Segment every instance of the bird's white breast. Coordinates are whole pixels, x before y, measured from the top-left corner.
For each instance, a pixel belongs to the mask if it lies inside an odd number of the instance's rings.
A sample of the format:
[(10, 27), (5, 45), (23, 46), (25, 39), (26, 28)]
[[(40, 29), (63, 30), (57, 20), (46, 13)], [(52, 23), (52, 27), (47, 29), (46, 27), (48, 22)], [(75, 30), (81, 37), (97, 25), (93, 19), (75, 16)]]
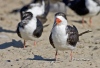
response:
[(54, 45), (56, 48), (56, 49), (61, 50), (72, 49), (74, 48), (67, 43), (68, 34), (66, 34), (66, 29), (65, 31), (66, 26), (65, 25), (61, 25), (59, 26), (55, 26), (52, 30), (52, 37)]
[(26, 40), (34, 40), (33, 33), (36, 28), (36, 26), (37, 22), (36, 24), (37, 21), (33, 19), (29, 21), (27, 25), (25, 25), (24, 29), (22, 28), (19, 29), (21, 34), (22, 38)]

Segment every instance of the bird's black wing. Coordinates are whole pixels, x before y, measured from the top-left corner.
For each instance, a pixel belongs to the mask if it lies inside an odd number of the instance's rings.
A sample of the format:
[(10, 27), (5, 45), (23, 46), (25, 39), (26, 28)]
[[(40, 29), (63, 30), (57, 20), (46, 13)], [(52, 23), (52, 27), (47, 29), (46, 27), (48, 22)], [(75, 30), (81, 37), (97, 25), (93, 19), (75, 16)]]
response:
[(45, 9), (44, 16), (47, 16), (49, 12), (50, 8), (50, 4), (49, 0), (45, 0)]
[(33, 32), (33, 36), (37, 37), (38, 38), (42, 35), (43, 29), (43, 25), (37, 18), (37, 25), (35, 31)]
[(72, 0), (74, 1), (70, 1), (68, 7), (70, 7), (76, 14), (80, 15), (84, 15), (89, 13), (89, 11), (86, 7), (85, 2), (85, 0)]
[(20, 22), (17, 27), (17, 31), (16, 29), (17, 35), (21, 38), (22, 38), (20, 33), (19, 28)]
[(76, 44), (79, 40), (79, 37), (77, 28), (73, 25), (73, 27), (68, 25), (66, 28), (66, 32), (68, 35), (67, 43), (68, 43), (73, 46), (76, 46)]
[(49, 37), (49, 41), (50, 43), (53, 47), (54, 48), (55, 48), (52, 38), (52, 31)]

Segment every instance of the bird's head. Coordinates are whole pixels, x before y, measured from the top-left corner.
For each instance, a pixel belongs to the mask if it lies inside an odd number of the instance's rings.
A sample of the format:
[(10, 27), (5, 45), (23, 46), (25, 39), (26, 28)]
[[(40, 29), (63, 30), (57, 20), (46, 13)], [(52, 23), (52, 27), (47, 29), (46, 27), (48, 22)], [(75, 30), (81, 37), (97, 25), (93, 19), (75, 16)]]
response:
[(62, 25), (60, 24), (65, 25), (67, 24), (67, 19), (65, 14), (61, 12), (59, 12), (55, 14), (55, 23), (58, 25)]

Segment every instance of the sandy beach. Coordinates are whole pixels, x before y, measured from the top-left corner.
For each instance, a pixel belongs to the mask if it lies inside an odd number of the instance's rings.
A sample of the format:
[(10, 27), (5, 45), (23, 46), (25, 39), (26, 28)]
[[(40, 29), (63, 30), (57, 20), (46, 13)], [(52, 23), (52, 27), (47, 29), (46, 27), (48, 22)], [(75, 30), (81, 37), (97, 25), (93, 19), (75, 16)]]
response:
[(68, 8), (66, 13), (67, 13), (68, 24), (71, 25), (75, 25), (78, 29), (79, 33), (80, 33), (87, 30), (91, 30), (92, 32), (85, 34), (81, 36), (79, 42), (78, 42), (76, 47), (73, 51), (73, 59), (74, 60), (70, 61), (70, 50), (62, 51), (58, 51), (57, 61), (55, 61), (55, 49), (50, 45), (49, 40), (50, 31), (51, 31), (53, 23), (54, 23), (54, 14), (57, 12), (50, 12), (47, 17), (48, 19), (48, 21), (44, 24), (50, 26), (45, 27), (42, 35), (41, 38), (38, 39), (37, 44), (36, 46), (33, 45), (33, 41), (27, 41), (27, 47), (25, 48), (23, 48), (23, 39), (20, 38), (16, 33), (17, 24), (20, 22), (20, 14), (18, 13), (10, 13), (12, 10), (20, 8), (24, 5), (29, 3), (31, 1), (29, 0), (0, 0), (0, 20), (0, 68), (100, 68), (100, 19), (100, 13), (98, 16), (94, 16), (92, 19), (92, 27), (89, 27), (89, 18), (85, 18), (86, 23), (84, 24), (84, 28), (81, 22), (82, 17), (79, 16), (75, 14), (72, 10)]

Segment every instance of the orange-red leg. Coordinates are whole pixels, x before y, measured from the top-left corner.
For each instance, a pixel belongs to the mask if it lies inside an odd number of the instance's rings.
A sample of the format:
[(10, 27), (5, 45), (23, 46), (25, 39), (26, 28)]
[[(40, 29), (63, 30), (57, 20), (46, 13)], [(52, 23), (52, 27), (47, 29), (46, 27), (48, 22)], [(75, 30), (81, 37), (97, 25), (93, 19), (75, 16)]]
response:
[(36, 45), (36, 41), (34, 41), (34, 47)]
[(89, 25), (91, 28), (92, 19), (91, 21), (92, 18), (90, 16), (89, 23), (90, 23)]
[(55, 57), (56, 60), (57, 58), (58, 50), (56, 50)]
[(72, 61), (72, 49), (70, 55)]
[(24, 49), (26, 46), (26, 41), (24, 39)]
[(83, 16), (82, 20), (83, 28), (84, 26), (84, 18)]

